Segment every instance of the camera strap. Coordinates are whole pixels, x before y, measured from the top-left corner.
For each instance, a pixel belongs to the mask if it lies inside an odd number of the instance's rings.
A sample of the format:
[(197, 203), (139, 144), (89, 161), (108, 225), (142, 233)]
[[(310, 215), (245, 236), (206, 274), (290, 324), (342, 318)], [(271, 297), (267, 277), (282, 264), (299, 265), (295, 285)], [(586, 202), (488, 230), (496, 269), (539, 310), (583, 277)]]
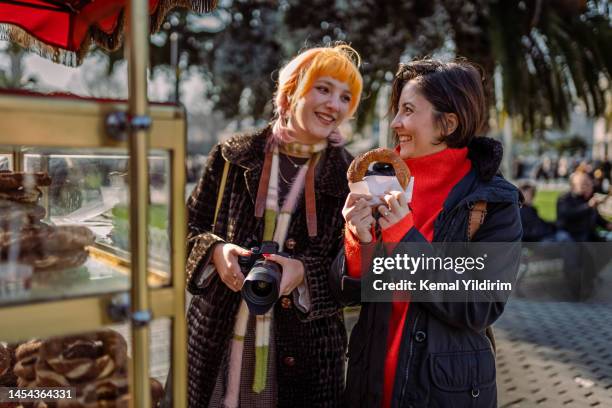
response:
[(213, 233), (216, 232), (216, 227), (218, 215), (222, 201), (226, 184), (229, 167), (229, 162), (226, 160), (224, 160), (224, 167), (221, 180), (217, 198), (215, 211), (213, 223), (212, 227)]

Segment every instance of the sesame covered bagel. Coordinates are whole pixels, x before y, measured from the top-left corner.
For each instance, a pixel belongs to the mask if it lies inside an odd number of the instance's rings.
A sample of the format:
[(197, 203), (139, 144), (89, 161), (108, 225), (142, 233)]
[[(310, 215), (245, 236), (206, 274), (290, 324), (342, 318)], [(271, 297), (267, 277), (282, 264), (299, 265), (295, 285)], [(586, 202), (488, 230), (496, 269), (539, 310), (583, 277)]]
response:
[(403, 189), (406, 189), (409, 183), (411, 175), (410, 171), (405, 163), (395, 151), (384, 148), (378, 148), (366, 152), (356, 157), (351, 164), (347, 172), (347, 178), (350, 183), (355, 183), (363, 180), (369, 168), (370, 164), (378, 162), (387, 163), (392, 165), (399, 183)]
[(49, 175), (44, 172), (26, 173), (22, 172), (0, 171), (0, 190), (13, 190), (21, 188), (25, 186), (31, 187), (40, 186), (49, 186), (52, 181)]
[(11, 352), (9, 348), (0, 343), (0, 377), (2, 377), (10, 371), (12, 371), (12, 359)]
[(31, 189), (21, 188), (10, 190), (0, 190), (0, 200), (4, 200), (11, 201), (16, 203), (31, 204), (36, 204), (39, 200), (42, 195), (42, 191), (36, 187)]
[(127, 360), (127, 345), (121, 335), (111, 330), (104, 330), (93, 333), (74, 336), (59, 337), (46, 340), (42, 345), (40, 351), (40, 360), (37, 366), (37, 381), (42, 377), (58, 381), (59, 376), (70, 382), (74, 381), (78, 382), (106, 378), (118, 370), (125, 368)]
[[(93, 244), (95, 240), (95, 235), (87, 227), (67, 225), (57, 226), (49, 226), (42, 224), (28, 226), (16, 231), (9, 230), (5, 231), (0, 230), (0, 257), (5, 257), (11, 250), (17, 252), (20, 259), (34, 257), (38, 259), (51, 255), (56, 255), (61, 258), (61, 254), (69, 254), (71, 258), (77, 255), (71, 252), (78, 251), (84, 251), (85, 247)], [(46, 264), (39, 267), (44, 268)]]
[(31, 340), (18, 346), (16, 350), (16, 363), (13, 369), (14, 373), (17, 377), (18, 384), (28, 384), (34, 382), (36, 377), (35, 369), (35, 365), (38, 360), (38, 353), (42, 343), (38, 340)]
[[(17, 203), (13, 201), (5, 200), (0, 199), (0, 224), (10, 224), (8, 223), (29, 225), (38, 221), (45, 217), (46, 211), (44, 207), (36, 204), (29, 204)], [(6, 228), (2, 227), (2, 229), (9, 230), (8, 225)]]

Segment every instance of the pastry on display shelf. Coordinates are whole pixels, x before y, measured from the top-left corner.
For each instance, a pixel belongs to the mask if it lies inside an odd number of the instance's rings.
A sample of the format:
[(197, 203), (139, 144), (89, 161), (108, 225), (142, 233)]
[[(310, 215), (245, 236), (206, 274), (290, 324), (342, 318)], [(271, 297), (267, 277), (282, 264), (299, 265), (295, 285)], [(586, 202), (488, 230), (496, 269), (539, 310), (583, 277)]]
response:
[[(16, 364), (11, 368), (17, 377), (17, 387), (69, 387), (76, 389), (76, 395), (70, 400), (59, 401), (53, 406), (68, 408), (128, 407), (130, 399), (127, 373), (128, 367), (127, 344), (122, 335), (113, 330), (107, 329), (84, 334), (54, 337), (44, 340), (32, 340), (19, 345), (15, 351)], [(158, 407), (164, 395), (163, 387), (157, 380), (150, 378), (152, 408)], [(42, 403), (31, 403), (31, 406), (41, 408), (47, 406)], [(0, 365), (2, 362), (2, 348), (0, 348)]]
[(15, 347), (9, 344), (0, 343), (0, 387), (17, 387), (17, 379), (13, 371), (13, 368), (16, 362)]
[(38, 204), (42, 195), (40, 188), (50, 186), (52, 179), (45, 173), (27, 173), (2, 171), (0, 175), (0, 263), (14, 263), (31, 266), (34, 273), (76, 268), (86, 262), (88, 255), (86, 247), (93, 244), (95, 240), (94, 234), (86, 227), (74, 225), (55, 226), (46, 224), (41, 221), (46, 215), (45, 209)]

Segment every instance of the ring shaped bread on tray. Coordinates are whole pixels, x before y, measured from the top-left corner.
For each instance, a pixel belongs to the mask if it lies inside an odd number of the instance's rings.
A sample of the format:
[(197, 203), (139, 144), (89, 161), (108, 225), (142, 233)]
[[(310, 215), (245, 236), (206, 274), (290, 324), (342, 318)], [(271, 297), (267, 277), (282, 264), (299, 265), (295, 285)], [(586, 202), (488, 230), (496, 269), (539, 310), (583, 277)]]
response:
[(370, 164), (379, 162), (383, 163), (387, 163), (393, 166), (396, 178), (403, 190), (406, 190), (410, 182), (411, 176), (410, 170), (406, 164), (395, 151), (384, 148), (378, 148), (366, 152), (356, 157), (351, 163), (347, 172), (347, 176), (349, 183), (357, 183), (363, 180), (369, 168)]
[(73, 381), (78, 382), (96, 380), (108, 377), (117, 371), (125, 368), (127, 357), (127, 346), (124, 338), (118, 333), (112, 330), (101, 330), (93, 333), (70, 336), (57, 337), (45, 340), (41, 345), (36, 370), (37, 380), (42, 387), (42, 382), (61, 384)]
[(0, 170), (0, 189), (1, 191), (18, 189), (26, 187), (30, 188), (37, 186), (47, 186), (51, 185), (52, 181), (51, 177), (45, 172), (26, 173), (22, 172), (14, 172), (6, 170)]

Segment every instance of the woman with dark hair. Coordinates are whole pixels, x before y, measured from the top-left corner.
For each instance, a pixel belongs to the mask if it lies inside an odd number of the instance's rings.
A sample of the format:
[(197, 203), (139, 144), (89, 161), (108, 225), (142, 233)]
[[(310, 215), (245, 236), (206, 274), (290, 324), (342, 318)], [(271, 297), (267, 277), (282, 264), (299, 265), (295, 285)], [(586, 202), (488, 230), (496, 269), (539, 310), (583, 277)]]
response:
[[(333, 285), (341, 301), (347, 304), (358, 302), (361, 273), (362, 244), (374, 242), (377, 230), (384, 243), (411, 242), (519, 242), (522, 234), (519, 212), (519, 194), (516, 188), (501, 177), (498, 170), (502, 157), (502, 148), (499, 142), (481, 136), (486, 116), (486, 104), (479, 70), (466, 61), (446, 62), (424, 60), (400, 65), (392, 86), (391, 109), (394, 116), (391, 126), (395, 134), (396, 150), (408, 166), (414, 178), (413, 200), (408, 204), (403, 192), (391, 192), (384, 197), (384, 204), (377, 207), (375, 217), (366, 196), (350, 193), (342, 210), (347, 224), (344, 249), (337, 258), (332, 271)], [(347, 406), (355, 407), (496, 407), (494, 345), (490, 325), (500, 316), (505, 302), (421, 302), (395, 301), (390, 303), (363, 303), (359, 318), (350, 338), (346, 398)], [(507, 253), (489, 257), (487, 265), (514, 264)]]
[[(248, 134), (237, 135), (217, 145), (212, 149), (201, 180), (188, 201), (189, 255), (187, 263), (188, 289), (193, 295), (187, 314), (188, 326), (188, 402), (190, 407), (335, 407), (339, 405), (344, 381), (344, 355), (346, 337), (341, 308), (331, 295), (328, 283), (330, 266), (341, 245), (340, 237), (344, 223), (341, 211), (348, 189), (343, 178), (352, 158), (342, 145), (337, 128), (352, 117), (360, 101), (362, 79), (358, 69), (360, 55), (347, 44), (307, 49), (298, 55), (280, 70), (274, 103), (277, 115), (268, 127)], [(280, 297), (267, 312), (245, 302), (240, 293), (249, 269), (240, 267), (239, 257), (250, 255), (249, 248), (260, 246), (264, 241), (276, 243), (283, 254), (264, 253), (265, 261), (281, 266)]]

